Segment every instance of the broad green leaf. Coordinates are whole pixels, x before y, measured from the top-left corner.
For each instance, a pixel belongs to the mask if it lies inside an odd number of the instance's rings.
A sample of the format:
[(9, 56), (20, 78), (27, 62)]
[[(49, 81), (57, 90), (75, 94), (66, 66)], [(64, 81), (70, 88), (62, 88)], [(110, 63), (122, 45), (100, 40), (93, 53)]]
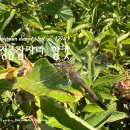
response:
[(117, 100), (116, 96), (112, 95), (111, 93), (107, 93), (103, 92), (103, 88), (102, 91), (100, 93), (103, 99), (109, 100), (113, 101), (111, 100), (116, 101)]
[(44, 49), (45, 55), (49, 56), (55, 60), (57, 60), (55, 61), (59, 60), (59, 56), (60, 46), (56, 41), (53, 40), (55, 39), (49, 38), (48, 37), (44, 45)]
[(118, 111), (116, 111), (105, 121), (108, 122), (112, 122), (120, 120), (125, 118), (129, 118), (128, 117), (127, 113), (122, 112)]
[(54, 16), (58, 11), (60, 7), (61, 9), (61, 4), (59, 3), (53, 2), (49, 2), (49, 3), (44, 5), (44, 10), (48, 13), (46, 14), (51, 15)]
[(40, 22), (41, 21), (39, 21), (34, 17), (30, 15), (22, 15), (22, 20), (29, 25), (33, 26), (33, 27), (38, 29), (43, 30), (43, 28)]
[(52, 127), (54, 128), (54, 127), (67, 130), (71, 130), (71, 129), (66, 127), (58, 122), (58, 120), (54, 117), (50, 117), (48, 118), (47, 116), (48, 120), (47, 122), (46, 120), (46, 124), (47, 124)]
[(112, 91), (111, 93), (113, 85), (110, 84), (109, 86), (107, 85), (103, 86), (101, 85), (94, 87), (94, 91), (102, 97), (104, 99), (109, 100), (113, 101), (111, 100), (116, 101), (117, 100), (116, 96), (112, 94)]
[(98, 105), (96, 104), (87, 104), (83, 109), (82, 111), (84, 112), (88, 112), (93, 113), (105, 111)]
[(71, 10), (68, 6), (64, 5), (58, 12), (59, 17), (64, 20), (66, 21), (72, 18), (73, 18), (73, 14)]
[(126, 118), (128, 118), (128, 115), (127, 114), (123, 112), (116, 111), (112, 113), (110, 117), (98, 126), (98, 128), (100, 128), (106, 123), (108, 123), (120, 120)]
[(46, 59), (41, 59), (37, 61), (34, 67), (27, 77), (21, 77), (17, 79), (17, 81), (16, 88), (18, 85), (18, 87), (23, 89), (31, 93), (36, 96), (49, 96), (54, 98), (62, 102), (71, 102), (79, 100), (82, 96), (82, 95), (79, 91), (72, 88), (73, 87), (68, 87), (68, 84), (66, 80), (65, 80), (63, 75), (61, 75), (61, 74), (57, 68), (50, 64), (49, 63)]
[(116, 106), (114, 102), (113, 104), (109, 106), (107, 111), (97, 113), (91, 117), (90, 116), (87, 120), (86, 118), (86, 122), (87, 122), (93, 126), (94, 127), (100, 128), (99, 127), (99, 125), (101, 129), (101, 125), (102, 123), (102, 127), (106, 122), (106, 121), (113, 113), (116, 109)]
[(107, 75), (109, 76), (105, 76), (98, 78), (100, 79), (95, 80), (94, 85), (94, 87), (105, 85), (109, 84), (107, 83), (111, 84), (115, 83), (121, 80), (125, 79), (125, 77), (118, 75)]
[(81, 129), (82, 130), (88, 130), (88, 129), (92, 130), (96, 130), (96, 129), (80, 118), (75, 115), (68, 109), (66, 109), (62, 106), (56, 102), (55, 102), (51, 99), (47, 98), (49, 99), (46, 98), (45, 99), (41, 101), (41, 109), (45, 115), (49, 116), (50, 117), (55, 117), (59, 122), (60, 123), (66, 127), (71, 128), (69, 129), (74, 129), (76, 128), (77, 130)]

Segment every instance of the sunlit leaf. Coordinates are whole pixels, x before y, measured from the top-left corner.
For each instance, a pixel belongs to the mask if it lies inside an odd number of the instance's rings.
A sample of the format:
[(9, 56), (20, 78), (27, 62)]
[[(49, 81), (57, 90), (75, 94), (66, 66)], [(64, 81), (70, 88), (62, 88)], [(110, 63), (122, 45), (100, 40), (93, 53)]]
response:
[(109, 76), (105, 76), (101, 77), (94, 82), (94, 86), (96, 87), (97, 86), (105, 85), (109, 83), (110, 84), (116, 83), (118, 81), (125, 79), (125, 77), (118, 75), (107, 75)]
[(42, 30), (43, 28), (40, 22), (41, 21), (38, 21), (35, 17), (28, 15), (22, 15), (22, 20), (26, 23), (38, 29)]
[(49, 62), (45, 59), (41, 59), (37, 61), (33, 69), (30, 74), (26, 77), (21, 77), (17, 79), (17, 84), (15, 85), (37, 96), (49, 96), (54, 98), (62, 102), (70, 102), (78, 100), (82, 97), (82, 95), (79, 91), (75, 90), (70, 87), (68, 89), (67, 85), (66, 80), (64, 80), (62, 75), (61, 75), (59, 71), (59, 74), (57, 68), (49, 64)]
[(122, 41), (127, 38), (130, 34), (130, 32), (129, 32), (125, 34), (122, 34), (122, 35), (118, 37), (117, 41), (118, 43)]
[(103, 127), (103, 124), (105, 124), (107, 119), (111, 116), (116, 109), (116, 105), (114, 103), (113, 105), (109, 106), (108, 110), (103, 112), (96, 113), (95, 115), (90, 118), (86, 119), (86, 121), (90, 124), (95, 127), (99, 127), (99, 125), (101, 129), (101, 123)]
[(50, 117), (54, 117), (63, 125), (71, 129), (76, 129), (74, 128), (78, 129), (87, 130), (89, 129), (92, 130), (96, 130), (96, 129), (80, 118), (75, 115), (69, 110), (62, 107), (62, 106), (50, 99), (45, 98), (43, 101), (42, 99), (41, 106), (42, 104), (41, 108), (44, 114)]
[(95, 113), (98, 112), (102, 112), (103, 110), (101, 107), (96, 104), (87, 104), (83, 109), (82, 111), (85, 112)]

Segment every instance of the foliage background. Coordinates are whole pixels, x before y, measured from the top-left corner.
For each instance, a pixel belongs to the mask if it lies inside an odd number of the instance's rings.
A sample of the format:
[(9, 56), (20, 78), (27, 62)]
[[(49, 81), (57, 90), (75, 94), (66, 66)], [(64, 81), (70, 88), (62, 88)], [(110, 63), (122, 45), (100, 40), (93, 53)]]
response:
[[(129, 51), (130, 35), (130, 0), (46, 0), (42, 1), (38, 0), (1, 0), (0, 5), (0, 34), (2, 38), (32, 38), (31, 40), (6, 41), (3, 39), (0, 40), (1, 45), (6, 45), (10, 47), (27, 46), (43, 46), (44, 54), (38, 52), (24, 51), (24, 53), (28, 59), (26, 59), (27, 65), (31, 64), (35, 65), (30, 73), (26, 76), (20, 76), (19, 78), (15, 71), (22, 66), (22, 61), (18, 59), (18, 55), (16, 52), (13, 59), (9, 59), (9, 55), (14, 52), (9, 48), (5, 53), (6, 59), (9, 60), (12, 67), (6, 68), (5, 64), (1, 57), (0, 75), (0, 94), (1, 92), (0, 115), (1, 120), (0, 123), (2, 129), (28, 129), (61, 130), (86, 130), (88, 129), (93, 130), (97, 129), (104, 130), (126, 130), (130, 129), (129, 122), (129, 67), (130, 55)], [(84, 92), (76, 83), (72, 81), (68, 84), (63, 73), (59, 71), (59, 69), (52, 64), (65, 58), (67, 56), (71, 56), (70, 63), (72, 64), (75, 71), (89, 88), (90, 87), (103, 102), (108, 107), (107, 111), (102, 110), (99, 106), (92, 101), (89, 95), (84, 96)], [(13, 82), (7, 79), (7, 75), (10, 76), (10, 73), (12, 77), (18, 80)], [(20, 92), (12, 98), (16, 89)], [(59, 54), (56, 60), (54, 54)], [(24, 121), (29, 118), (32, 121)], [(35, 97), (36, 103), (32, 102)], [(57, 49), (53, 51), (52, 46)], [(22, 121), (16, 121), (16, 119), (21, 119)], [(3, 120), (13, 120), (14, 122), (8, 121)], [(35, 117), (38, 121), (34, 121)], [(71, 94), (68, 94), (68, 90)], [(43, 96), (40, 99), (39, 96)], [(1, 53), (2, 58), (3, 53)]]

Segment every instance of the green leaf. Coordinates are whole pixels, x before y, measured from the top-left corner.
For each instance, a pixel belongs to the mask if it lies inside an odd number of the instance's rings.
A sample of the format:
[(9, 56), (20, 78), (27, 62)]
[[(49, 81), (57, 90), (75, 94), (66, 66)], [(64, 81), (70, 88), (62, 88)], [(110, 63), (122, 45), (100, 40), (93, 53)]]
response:
[(56, 102), (55, 102), (51, 99), (43, 98), (45, 99), (41, 101), (41, 109), (45, 115), (49, 116), (50, 117), (55, 117), (59, 122), (60, 123), (66, 127), (67, 127), (71, 129), (75, 129), (76, 128), (78, 130), (89, 130), (87, 129), (93, 130), (97, 130), (94, 128), (86, 122), (72, 113), (70, 110), (66, 109), (62, 106)]
[(51, 57), (52, 58), (57, 61), (58, 59), (59, 61), (59, 56), (60, 46), (57, 42), (53, 41), (55, 40), (51, 38), (47, 38), (47, 39), (44, 46), (44, 51), (46, 55)]
[(11, 38), (15, 38), (16, 37), (21, 33), (22, 29), (20, 28), (15, 31), (17, 32), (13, 32), (12, 36), (11, 37)]
[(4, 15), (2, 15), (4, 14), (0, 15), (0, 23), (4, 21)]
[(106, 68), (102, 66), (97, 66), (96, 65), (94, 74), (94, 78), (93, 82), (97, 79), (99, 74)]
[[(3, 54), (4, 57), (9, 60), (19, 65), (21, 65), (21, 61), (19, 59), (18, 55), (16, 54), (12, 48), (6, 48), (5, 54)], [(13, 46), (12, 45), (12, 47), (13, 47)]]
[(67, 45), (70, 51), (75, 57), (77, 60), (81, 62), (81, 57), (78, 50), (77, 49), (73, 44), (73, 43), (70, 42), (70, 44), (68, 41)]
[(68, 34), (70, 32), (74, 22), (74, 18), (71, 18), (67, 20), (67, 24), (66, 31)]
[(127, 38), (120, 43), (123, 44), (125, 44), (123, 45), (128, 44), (129, 46), (130, 42), (130, 37)]
[[(127, 114), (123, 112), (115, 111), (115, 107), (112, 107), (114, 108), (110, 108), (112, 109), (108, 111), (110, 112), (107, 111), (105, 115), (105, 112), (95, 114), (95, 117), (93, 114), (92, 117), (93, 118), (89, 117), (90, 119), (87, 120), (91, 125), (90, 121), (96, 124), (97, 125), (93, 125), (96, 126), (97, 129), (99, 129), (106, 123), (108, 123), (120, 120), (126, 118), (128, 118), (128, 115)], [(102, 117), (102, 121), (100, 120)]]
[(116, 111), (113, 113), (112, 114), (106, 121), (107, 122), (112, 122), (120, 120), (125, 118), (129, 118), (128, 117), (127, 113)]
[(37, 20), (36, 17), (34, 17), (30, 15), (29, 15), (25, 14), (27, 15), (22, 15), (22, 20), (29, 25), (33, 26), (33, 27), (38, 29), (43, 30), (43, 28), (40, 22), (40, 21)]
[[(1, 73), (0, 75), (0, 79), (5, 79), (7, 73)], [(1, 66), (0, 65), (0, 70), (4, 70), (5, 69)]]
[(109, 106), (107, 111), (97, 113), (91, 117), (90, 116), (87, 120), (86, 118), (86, 122), (87, 122), (93, 126), (94, 127), (100, 128), (105, 124), (107, 119), (111, 116), (116, 109), (116, 106), (114, 102), (113, 104)]
[(92, 56), (90, 55), (88, 55), (88, 73), (89, 85), (91, 85), (93, 81), (94, 77), (94, 73), (95, 67), (94, 63), (92, 59)]
[(87, 24), (81, 23), (83, 24), (78, 24), (74, 29), (73, 27), (72, 32), (76, 32), (86, 28), (90, 28), (91, 27), (90, 23), (85, 23)]
[(4, 91), (9, 90), (10, 90), (14, 87), (12, 85), (8, 80), (4, 79), (0, 79), (0, 93), (1, 95)]
[(60, 18), (66, 21), (74, 17), (72, 12), (70, 8), (68, 6), (64, 5), (59, 11), (58, 14)]
[(88, 112), (93, 113), (105, 111), (98, 105), (93, 103), (94, 104), (89, 104), (84, 107), (82, 111), (84, 112)]
[(98, 16), (97, 15), (98, 11), (97, 13), (98, 6), (95, 6), (94, 10), (93, 8), (92, 19), (92, 24), (95, 24), (93, 25), (97, 24), (98, 18), (97, 19)]
[(7, 14), (6, 18), (7, 17), (4, 21), (4, 23), (1, 23), (4, 25), (1, 25), (0, 29), (0, 33), (2, 33), (2, 32), (11, 21), (13, 18), (16, 12), (16, 9), (12, 9), (10, 13), (7, 12), (6, 14)]
[(94, 86), (94, 91), (102, 97), (104, 99), (109, 100), (113, 101), (111, 100), (116, 101), (117, 100), (116, 96), (112, 94), (112, 91), (111, 93), (113, 85), (108, 85), (110, 86), (106, 85), (104, 86), (100, 85), (95, 87)]
[(123, 34), (118, 37), (117, 39), (117, 43), (119, 43), (123, 41), (125, 39), (129, 37), (130, 33), (130, 32)]
[(46, 124), (50, 125), (49, 126), (58, 128), (67, 130), (71, 130), (71, 129), (66, 127), (58, 122), (58, 120), (54, 117), (47, 117), (48, 119), (48, 121), (46, 121)]
[(17, 84), (15, 85), (31, 93), (36, 96), (49, 96), (54, 98), (62, 102), (71, 102), (79, 100), (82, 96), (82, 95), (79, 91), (72, 88), (73, 87), (68, 87), (68, 84), (66, 80), (65, 80), (63, 75), (61, 75), (61, 74), (57, 68), (50, 64), (49, 63), (46, 59), (41, 59), (37, 61), (33, 69), (29, 74), (27, 77), (21, 77), (17, 79)]
[(111, 84), (115, 83), (121, 80), (126, 79), (122, 76), (118, 75), (107, 75), (109, 76), (105, 76), (101, 77), (94, 82), (94, 87), (105, 85), (109, 84), (107, 83)]
[(58, 2), (57, 4), (54, 0), (54, 2), (49, 2), (49, 3), (44, 5), (44, 9), (47, 14), (50, 15), (54, 16), (58, 11), (60, 7), (61, 9), (61, 4)]
[(1, 65), (0, 68), (0, 70), (3, 70), (4, 69)]
[(86, 37), (89, 41), (93, 41), (94, 40), (94, 36), (93, 35), (90, 31), (86, 31), (83, 29), (82, 28), (81, 32), (85, 37), (86, 35)]

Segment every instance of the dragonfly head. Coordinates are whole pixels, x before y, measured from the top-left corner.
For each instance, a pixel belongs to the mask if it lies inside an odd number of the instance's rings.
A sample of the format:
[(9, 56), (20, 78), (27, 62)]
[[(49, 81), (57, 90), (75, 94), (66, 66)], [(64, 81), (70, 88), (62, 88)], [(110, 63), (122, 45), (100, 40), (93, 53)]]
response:
[(69, 73), (71, 68), (71, 66), (69, 62), (67, 61), (65, 61), (61, 63), (62, 65), (63, 70), (67, 73)]

